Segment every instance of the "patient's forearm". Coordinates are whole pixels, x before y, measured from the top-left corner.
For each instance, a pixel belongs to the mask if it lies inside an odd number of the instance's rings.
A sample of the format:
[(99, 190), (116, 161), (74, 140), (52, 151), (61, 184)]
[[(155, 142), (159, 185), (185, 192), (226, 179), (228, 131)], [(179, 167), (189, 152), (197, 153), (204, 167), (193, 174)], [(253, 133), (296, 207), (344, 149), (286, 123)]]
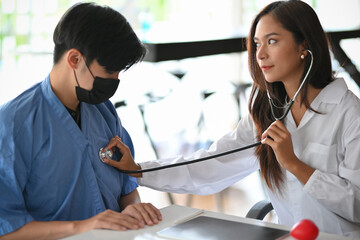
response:
[(136, 188), (135, 190), (128, 194), (124, 196), (122, 196), (119, 202), (119, 205), (122, 210), (126, 208), (129, 205), (137, 203), (141, 203), (140, 197), (138, 192)]
[(1, 240), (20, 239), (26, 240), (27, 239), (35, 239), (39, 240), (44, 239), (57, 239), (62, 238), (82, 232), (83, 232), (91, 229), (87, 226), (79, 221), (58, 221), (46, 222), (32, 221), (15, 231), (5, 235), (1, 236), (0, 237)]

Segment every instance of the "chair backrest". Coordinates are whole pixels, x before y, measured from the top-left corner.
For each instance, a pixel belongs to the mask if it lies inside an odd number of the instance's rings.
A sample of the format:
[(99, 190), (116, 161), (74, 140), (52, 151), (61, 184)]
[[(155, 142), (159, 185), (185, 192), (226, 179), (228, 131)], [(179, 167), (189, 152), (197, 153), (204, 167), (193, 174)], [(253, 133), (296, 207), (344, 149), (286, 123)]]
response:
[(261, 220), (263, 220), (266, 215), (271, 211), (273, 210), (273, 207), (270, 201), (266, 200), (262, 200), (262, 201), (257, 202), (248, 212), (246, 216), (247, 218), (251, 218)]

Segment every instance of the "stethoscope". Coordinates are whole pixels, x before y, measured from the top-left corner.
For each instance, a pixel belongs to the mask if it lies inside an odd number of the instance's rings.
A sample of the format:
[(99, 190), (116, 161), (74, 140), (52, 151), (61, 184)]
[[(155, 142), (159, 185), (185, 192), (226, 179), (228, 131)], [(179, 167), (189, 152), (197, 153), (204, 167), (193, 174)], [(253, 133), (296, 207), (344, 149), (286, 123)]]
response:
[[(208, 160), (211, 159), (220, 157), (255, 147), (261, 144), (261, 140), (252, 144), (243, 147), (237, 148), (217, 154), (183, 162), (172, 164), (151, 168), (131, 171), (118, 169), (121, 172), (127, 174), (132, 174), (149, 172), (161, 170), (169, 168), (178, 167), (178, 166), (187, 165)], [(294, 96), (285, 106), (281, 108), (286, 108), (283, 115), (279, 118), (276, 117), (273, 109), (274, 107), (279, 108), (279, 107), (274, 104), (267, 89), (267, 93), (270, 105), (271, 111), (272, 116), (277, 120), (283, 120), (287, 115), (306, 80), (311, 70), (313, 63), (313, 55), (311, 51), (307, 50), (311, 57), (311, 61), (307, 72), (303, 80)], [(113, 152), (109, 149), (103, 152), (103, 148), (100, 148), (99, 153), (99, 157), (102, 162), (104, 158), (111, 160), (113, 156)]]
[(100, 160), (103, 162), (105, 161), (103, 159), (105, 158), (109, 160), (112, 160), (113, 154), (113, 152), (109, 149), (108, 149), (105, 151), (103, 151), (103, 148), (100, 148), (99, 153), (98, 152)]
[[(303, 80), (293, 98), (283, 106), (280, 107), (275, 105), (269, 93), (268, 88), (267, 90), (267, 94), (270, 105), (272, 117), (276, 120), (282, 120), (286, 117), (292, 106), (301, 89), (305, 82), (311, 70), (313, 63), (313, 55), (311, 51), (309, 50), (307, 50), (309, 53), (311, 57), (311, 61), (307, 72)], [(277, 118), (275, 115), (274, 111), (274, 107), (277, 108), (286, 108), (283, 115), (281, 117)]]

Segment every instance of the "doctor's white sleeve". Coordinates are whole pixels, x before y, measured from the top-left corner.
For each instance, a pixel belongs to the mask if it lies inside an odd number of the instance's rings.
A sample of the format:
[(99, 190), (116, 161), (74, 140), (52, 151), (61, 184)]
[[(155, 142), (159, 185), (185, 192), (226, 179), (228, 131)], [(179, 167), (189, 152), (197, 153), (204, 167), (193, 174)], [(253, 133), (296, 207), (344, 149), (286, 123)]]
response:
[[(201, 195), (213, 194), (226, 188), (255, 171), (259, 169), (257, 159), (254, 154), (254, 147), (244, 151), (205, 161), (177, 167), (165, 169), (157, 171), (144, 173), (142, 178), (138, 178), (138, 183), (143, 186), (162, 191), (177, 193), (189, 193)], [(248, 145), (256, 142), (253, 123), (250, 116), (245, 116), (239, 123), (236, 129), (212, 144), (208, 150), (200, 150), (186, 157), (180, 156), (175, 158), (158, 160), (139, 163), (142, 169), (146, 169), (176, 163), (182, 162), (219, 153)]]
[(350, 124), (343, 138), (345, 149), (343, 160), (338, 165), (338, 175), (328, 173), (318, 170), (314, 172), (304, 187), (304, 190), (314, 197), (331, 211), (348, 220), (360, 224), (360, 118)]

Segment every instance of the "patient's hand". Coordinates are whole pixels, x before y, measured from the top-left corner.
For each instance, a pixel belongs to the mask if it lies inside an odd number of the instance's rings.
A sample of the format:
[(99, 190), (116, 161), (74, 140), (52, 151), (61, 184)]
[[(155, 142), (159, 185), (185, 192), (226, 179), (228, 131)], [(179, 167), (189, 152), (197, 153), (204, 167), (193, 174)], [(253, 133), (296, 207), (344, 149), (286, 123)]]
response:
[(138, 203), (134, 204), (130, 204), (120, 213), (128, 215), (134, 218), (140, 222), (142, 224), (146, 224), (150, 226), (151, 226), (158, 223), (158, 222), (162, 220), (162, 216), (159, 210), (150, 203)]

